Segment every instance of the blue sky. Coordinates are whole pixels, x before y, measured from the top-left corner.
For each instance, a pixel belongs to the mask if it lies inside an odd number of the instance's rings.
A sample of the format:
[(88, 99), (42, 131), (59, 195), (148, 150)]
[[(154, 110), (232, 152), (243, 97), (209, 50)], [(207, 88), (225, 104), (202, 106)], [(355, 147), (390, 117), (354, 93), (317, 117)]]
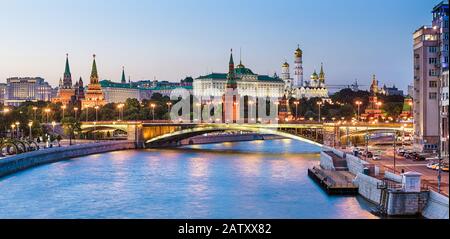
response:
[(329, 85), (350, 84), (356, 79), (362, 84), (369, 84), (372, 74), (376, 74), (382, 83), (391, 84), (404, 88), (412, 81), (412, 34), (419, 26), (430, 24), (432, 7), (441, 1), (436, 0), (289, 0), (107, 0), (0, 0), (0, 82), (5, 82), (7, 77), (18, 76), (42, 76), (55, 87), (64, 70), (65, 53), (69, 53), (73, 78), (83, 77), (87, 82), (93, 54), (96, 53), (99, 73), (102, 79), (120, 80), (122, 65), (132, 80), (149, 79), (176, 81), (188, 75), (196, 77), (211, 72), (226, 72), (230, 48), (235, 48), (235, 57), (239, 59), (239, 48), (242, 48), (243, 64), (260, 74), (280, 73), (280, 68), (285, 59), (292, 63), (294, 50), (299, 43), (304, 52), (304, 63), (305, 75), (309, 76), (323, 61)]

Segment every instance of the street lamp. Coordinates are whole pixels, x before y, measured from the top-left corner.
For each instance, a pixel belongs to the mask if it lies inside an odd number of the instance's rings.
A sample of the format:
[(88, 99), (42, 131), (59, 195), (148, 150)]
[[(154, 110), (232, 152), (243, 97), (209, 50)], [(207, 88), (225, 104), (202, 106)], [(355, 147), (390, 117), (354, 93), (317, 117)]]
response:
[(166, 104), (168, 108), (168, 113), (170, 113), (172, 105), (172, 102), (167, 102)]
[(253, 121), (254, 120), (253, 115), (253, 106), (255, 103), (255, 102), (251, 100), (247, 102), (249, 103), (248, 104), (250, 108), (250, 115), (249, 116), (251, 117), (251, 121)]
[(33, 123), (31, 120), (28, 124), (29, 128), (29, 140), (32, 141), (33, 140), (32, 133), (32, 129)]
[(324, 102), (319, 102), (321, 101), (317, 102), (318, 107), (319, 111), (319, 118), (318, 116), (319, 120), (319, 124), (321, 121), (321, 107), (323, 103)]
[(122, 111), (124, 107), (124, 104), (120, 104), (117, 106), (119, 113), (119, 121), (121, 121), (123, 117), (122, 115), (123, 113), (122, 112), (124, 111)]
[(299, 101), (294, 101), (294, 105), (296, 106), (295, 117), (297, 121), (298, 115), (298, 107), (300, 103)]
[(79, 108), (77, 107), (75, 107), (74, 110), (75, 116), (75, 120), (77, 120), (77, 116)]
[(36, 121), (37, 115), (37, 111), (38, 107), (35, 106), (32, 108), (34, 112), (34, 121)]
[(61, 107), (62, 111), (62, 120), (64, 120), (65, 116), (65, 111), (67, 107), (66, 105), (62, 105)]
[(49, 114), (51, 111), (51, 109), (50, 108), (46, 108), (45, 110), (46, 116), (47, 119), (46, 120), (47, 125), (49, 122)]
[(54, 133), (55, 135), (55, 130), (56, 122), (54, 121), (53, 120), (51, 124), (52, 124), (53, 135)]
[(355, 104), (356, 104), (358, 108), (357, 117), (358, 123), (360, 120), (360, 107), (362, 104), (362, 102), (360, 101), (356, 101)]
[(95, 106), (94, 109), (95, 107), (96, 115), (96, 123), (98, 120), (98, 112), (99, 106)]
[(17, 138), (19, 138), (20, 128), (20, 123), (18, 120), (16, 123), (15, 121), (16, 129), (16, 134)]
[(154, 122), (155, 119), (155, 110), (156, 104), (153, 103), (150, 105), (152, 109), (152, 118)]
[(14, 138), (15, 124), (11, 124), (11, 138)]

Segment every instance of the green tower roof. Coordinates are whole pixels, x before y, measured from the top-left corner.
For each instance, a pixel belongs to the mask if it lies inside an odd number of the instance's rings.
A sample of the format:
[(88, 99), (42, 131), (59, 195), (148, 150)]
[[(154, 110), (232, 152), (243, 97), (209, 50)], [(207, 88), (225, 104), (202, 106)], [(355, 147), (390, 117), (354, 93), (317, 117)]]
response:
[(126, 83), (126, 79), (124, 69), (124, 67), (123, 66), (121, 81), (121, 83), (124, 83), (122, 84)]
[(66, 54), (66, 58), (65, 69), (64, 75), (69, 76), (71, 75), (70, 69), (69, 65), (68, 54)]
[(94, 54), (93, 66), (92, 64), (91, 78), (98, 78), (97, 68), (96, 63), (95, 56)]

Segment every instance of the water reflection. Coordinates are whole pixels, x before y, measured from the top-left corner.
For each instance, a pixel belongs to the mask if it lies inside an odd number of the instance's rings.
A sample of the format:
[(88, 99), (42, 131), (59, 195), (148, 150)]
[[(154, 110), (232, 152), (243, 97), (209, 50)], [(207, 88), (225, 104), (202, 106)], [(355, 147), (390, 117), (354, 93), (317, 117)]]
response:
[(290, 140), (276, 140), (192, 146), (177, 149), (130, 151), (123, 151), (90, 156), (43, 166), (24, 171), (0, 180), (0, 218), (375, 218), (367, 210), (371, 205), (364, 201), (354, 197), (329, 197), (312, 181), (307, 177), (306, 169), (318, 162), (319, 158), (317, 147)]

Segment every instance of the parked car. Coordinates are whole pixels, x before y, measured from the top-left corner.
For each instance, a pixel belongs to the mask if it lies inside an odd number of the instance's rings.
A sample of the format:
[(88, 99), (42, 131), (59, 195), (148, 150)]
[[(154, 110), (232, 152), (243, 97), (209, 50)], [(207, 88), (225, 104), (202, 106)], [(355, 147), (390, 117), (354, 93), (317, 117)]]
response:
[(438, 163), (432, 162), (430, 163), (428, 163), (427, 166), (428, 169), (435, 169), (438, 165)]
[(379, 154), (374, 154), (372, 158), (372, 160), (379, 161), (377, 160), (381, 160), (381, 155)]

